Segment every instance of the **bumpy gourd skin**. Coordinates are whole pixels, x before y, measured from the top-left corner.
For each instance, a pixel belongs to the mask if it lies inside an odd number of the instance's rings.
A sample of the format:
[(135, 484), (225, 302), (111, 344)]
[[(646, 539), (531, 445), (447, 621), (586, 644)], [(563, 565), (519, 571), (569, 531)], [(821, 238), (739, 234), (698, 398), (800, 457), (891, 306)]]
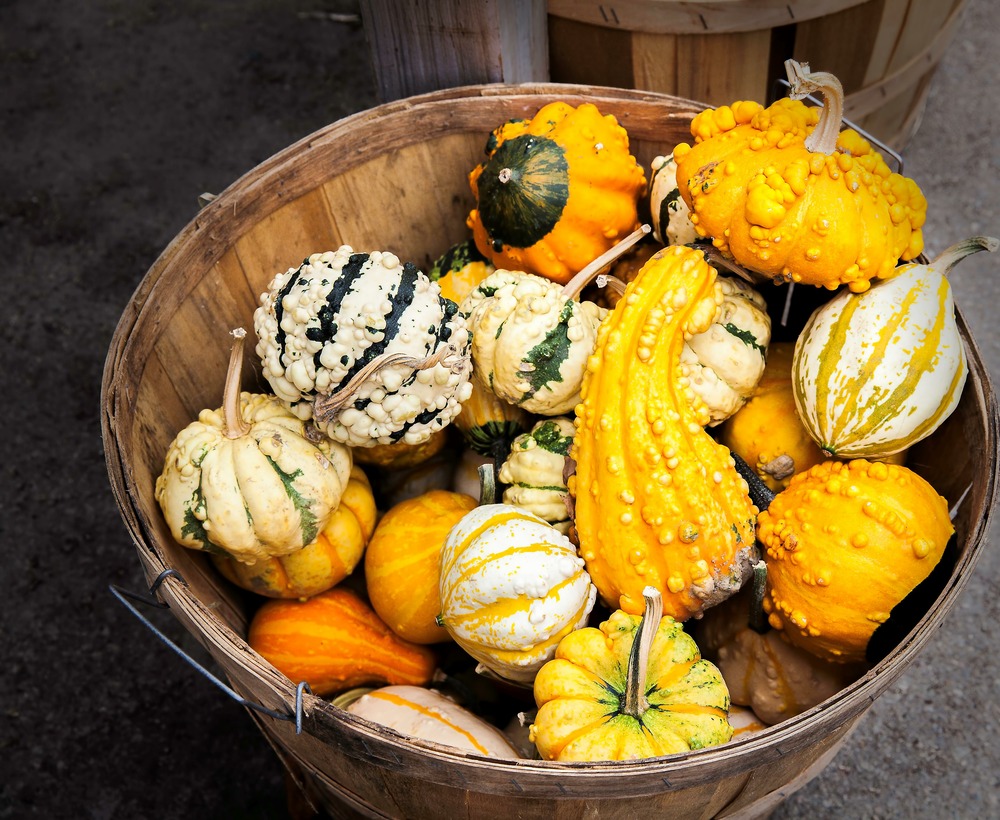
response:
[(629, 657), (641, 619), (618, 610), (598, 628), (578, 629), (560, 642), (554, 659), (543, 666), (534, 680), (534, 696), (539, 709), (528, 736), (544, 759), (563, 761), (630, 760), (683, 752), (728, 742), (733, 731), (727, 720), (730, 694), (716, 666), (701, 658), (696, 643), (673, 618), (663, 617), (653, 640), (643, 690), (649, 705), (639, 718), (623, 713)]
[(790, 642), (824, 659), (841, 662), (863, 661), (868, 642), (877, 627), (888, 619), (891, 611), (937, 564), (953, 531), (947, 503), (928, 482), (906, 467), (858, 459), (850, 462), (828, 461), (797, 475), (758, 518), (757, 535), (766, 551), (768, 584), (764, 607), (772, 627), (782, 629)]
[(522, 270), (565, 284), (571, 277), (638, 226), (637, 203), (647, 188), (644, 171), (630, 152), (627, 132), (612, 115), (604, 115), (590, 102), (575, 107), (558, 100), (541, 108), (532, 119), (510, 121), (495, 129), (487, 146), (488, 159), (471, 171), (468, 179), (479, 206), (471, 211), (467, 221), (479, 250), (499, 269)]
[(596, 343), (597, 329), (607, 310), (591, 302), (567, 298), (562, 287), (543, 277), (520, 272), (500, 270), (483, 280), (462, 303), (462, 311), (468, 310), (468, 326), (472, 333), (471, 352), (474, 378), (501, 399), (532, 413), (552, 416), (570, 412), (579, 400), (579, 389), (587, 359)]
[(711, 238), (716, 247), (746, 267), (767, 277), (835, 289), (844, 283), (854, 292), (864, 291), (872, 278), (889, 276), (898, 261), (914, 259), (923, 249), (922, 229), (927, 203), (915, 181), (892, 172), (873, 147), (854, 130), (841, 131), (833, 154), (807, 150), (804, 143), (819, 121), (818, 109), (786, 97), (766, 108), (745, 100), (699, 113), (690, 124), (694, 144), (681, 143), (674, 149), (680, 193), (692, 211), (691, 219), (699, 235)]
[(660, 591), (665, 612), (682, 621), (736, 592), (751, 572), (756, 509), (728, 451), (703, 430), (710, 416), (682, 374), (681, 353), (686, 339), (710, 327), (724, 298), (713, 268), (706, 263), (701, 251), (674, 245), (653, 256), (600, 328), (596, 352), (590, 357), (576, 414), (577, 431), (573, 451), (578, 467), (569, 484), (575, 498), (575, 523), (583, 558), (602, 598), (609, 606), (639, 615), (644, 609), (643, 588), (649, 584)]

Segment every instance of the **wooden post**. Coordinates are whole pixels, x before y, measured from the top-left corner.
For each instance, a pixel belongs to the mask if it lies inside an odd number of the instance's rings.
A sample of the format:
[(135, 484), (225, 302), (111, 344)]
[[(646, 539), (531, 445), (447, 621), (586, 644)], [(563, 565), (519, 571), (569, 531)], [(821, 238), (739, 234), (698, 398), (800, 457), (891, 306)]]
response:
[(378, 94), (382, 102), (444, 88), (473, 84), (530, 82), (549, 80), (546, 0), (484, 0), (480, 2), (465, 0), (361, 0), (361, 11), (376, 78)]

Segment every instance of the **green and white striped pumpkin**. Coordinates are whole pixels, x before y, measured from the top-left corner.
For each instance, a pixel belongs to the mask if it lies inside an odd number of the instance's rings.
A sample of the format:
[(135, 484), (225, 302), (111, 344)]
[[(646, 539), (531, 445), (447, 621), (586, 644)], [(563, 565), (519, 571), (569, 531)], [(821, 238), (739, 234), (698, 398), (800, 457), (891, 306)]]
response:
[[(387, 252), (357, 253), (347, 244), (336, 251), (310, 255), (300, 266), (275, 276), (254, 315), (263, 374), (276, 395), (301, 419), (313, 419), (330, 438), (357, 447), (397, 443), (420, 444), (452, 420), (471, 391), (468, 330), (456, 303), (441, 296), (439, 286), (413, 265)], [(336, 399), (335, 410), (321, 414), (319, 409)], [(371, 371), (390, 356), (392, 363)]]
[(530, 431), (515, 438), (498, 474), (499, 481), (506, 486), (503, 492), (503, 502), (524, 509), (537, 515), (563, 534), (568, 533), (571, 523), (568, 506), (569, 492), (564, 476), (564, 471), (575, 433), (574, 422), (568, 417), (562, 416), (540, 420)]
[(933, 433), (958, 405), (967, 374), (966, 355), (955, 317), (952, 292), (945, 275), (963, 257), (980, 250), (996, 250), (996, 239), (975, 237), (952, 246), (931, 264), (912, 263), (901, 266), (891, 278), (877, 281), (864, 293), (843, 291), (813, 313), (795, 344), (792, 375), (796, 407), (806, 429), (824, 451), (843, 458), (878, 458), (898, 453)]
[(463, 301), (462, 310), (468, 313), (472, 339), (473, 375), (497, 396), (532, 413), (549, 416), (566, 413), (576, 405), (587, 359), (595, 348), (597, 329), (608, 310), (588, 301), (581, 301), (565, 296), (561, 285), (532, 274), (499, 270), (487, 278)]
[(596, 590), (572, 542), (540, 518), (520, 508), (505, 504), (484, 504), (467, 513), (450, 532), (442, 549), (439, 588), (442, 609), (438, 621), (465, 651), (500, 678), (530, 684), (539, 668), (552, 657), (561, 638), (585, 623), (596, 600)]
[(649, 198), (653, 235), (663, 245), (675, 245), (688, 244), (698, 241), (699, 237), (690, 218), (690, 208), (681, 196), (676, 179), (676, 162), (671, 154), (655, 157), (651, 164), (651, 173)]

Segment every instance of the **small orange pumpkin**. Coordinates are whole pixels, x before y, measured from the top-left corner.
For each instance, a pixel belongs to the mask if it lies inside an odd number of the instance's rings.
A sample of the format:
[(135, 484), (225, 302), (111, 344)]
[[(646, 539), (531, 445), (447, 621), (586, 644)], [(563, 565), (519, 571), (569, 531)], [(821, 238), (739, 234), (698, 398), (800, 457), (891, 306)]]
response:
[(368, 594), (374, 609), (397, 635), (419, 644), (437, 643), (450, 640), (449, 632), (435, 622), (441, 606), (438, 584), (441, 551), (450, 529), (467, 513), (476, 507), (477, 500), (465, 494), (441, 490), (432, 490), (417, 497), (403, 501), (387, 511), (378, 524), (365, 556), (365, 574)]
[(436, 656), (431, 650), (399, 638), (355, 592), (342, 587), (336, 587), (305, 601), (269, 600), (259, 609), (251, 621), (248, 637), (250, 646), (293, 682), (306, 681), (314, 694), (321, 696), (368, 684), (400, 684), (425, 685), (430, 682), (436, 667)]
[(212, 561), (223, 576), (242, 588), (270, 598), (307, 598), (331, 588), (353, 572), (361, 558), (375, 527), (377, 510), (371, 485), (365, 474), (356, 464), (352, 469), (339, 505), (313, 543), (289, 555), (261, 559), (251, 564), (241, 563), (226, 555), (212, 555)]

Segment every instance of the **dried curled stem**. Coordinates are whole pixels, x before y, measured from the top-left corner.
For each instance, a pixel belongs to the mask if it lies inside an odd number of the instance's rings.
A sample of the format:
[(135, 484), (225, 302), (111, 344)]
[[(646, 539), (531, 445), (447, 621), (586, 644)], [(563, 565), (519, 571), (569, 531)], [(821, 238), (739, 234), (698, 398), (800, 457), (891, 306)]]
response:
[(578, 272), (563, 288), (562, 293), (566, 299), (576, 298), (589, 283), (605, 268), (614, 262), (630, 248), (650, 233), (651, 229), (649, 225), (644, 224), (595, 259)]
[(787, 454), (783, 454), (762, 465), (761, 470), (776, 480), (780, 481), (791, 476), (795, 473), (795, 463), (793, 458)]
[(808, 63), (800, 63), (789, 58), (785, 63), (790, 89), (789, 96), (793, 99), (801, 99), (814, 93), (820, 93), (823, 98), (823, 108), (816, 126), (806, 139), (804, 145), (807, 150), (831, 155), (835, 152), (839, 133), (843, 122), (844, 94), (842, 84), (836, 76), (827, 72), (811, 72)]
[(357, 372), (350, 381), (331, 394), (317, 395), (313, 402), (313, 416), (316, 422), (323, 425), (333, 422), (347, 406), (353, 402), (357, 393), (365, 382), (385, 368), (399, 366), (416, 371), (428, 369), (442, 363), (454, 372), (459, 372), (464, 364), (464, 359), (453, 344), (444, 344), (432, 354), (422, 359), (403, 353), (387, 353), (374, 359)]

